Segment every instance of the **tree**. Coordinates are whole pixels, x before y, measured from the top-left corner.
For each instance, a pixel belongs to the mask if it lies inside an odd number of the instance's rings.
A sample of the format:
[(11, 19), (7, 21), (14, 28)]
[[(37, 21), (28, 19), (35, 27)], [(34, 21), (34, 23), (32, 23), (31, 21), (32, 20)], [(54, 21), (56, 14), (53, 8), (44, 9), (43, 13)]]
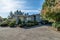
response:
[(45, 0), (45, 1), (42, 8), (42, 15), (43, 19), (50, 21), (52, 21), (54, 26), (58, 28), (60, 28), (60, 0)]
[(4, 21), (3, 20), (3, 19), (0, 15), (0, 22)]
[(47, 20), (59, 21), (60, 15), (60, 11), (59, 13), (60, 9), (60, 8), (56, 7), (57, 5), (57, 1), (55, 0), (45, 0), (44, 5), (43, 3), (42, 14), (43, 18), (45, 18)]
[(12, 18), (13, 16), (13, 12), (11, 10), (10, 15), (9, 17)]

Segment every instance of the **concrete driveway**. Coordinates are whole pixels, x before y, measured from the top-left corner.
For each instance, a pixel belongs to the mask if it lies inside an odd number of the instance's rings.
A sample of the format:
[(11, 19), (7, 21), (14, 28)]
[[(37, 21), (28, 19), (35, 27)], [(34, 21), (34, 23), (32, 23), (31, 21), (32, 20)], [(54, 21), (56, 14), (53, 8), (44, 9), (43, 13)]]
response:
[(48, 26), (40, 26), (38, 27), (29, 29), (19, 28), (0, 28), (0, 40), (60, 40), (60, 33), (49, 29)]

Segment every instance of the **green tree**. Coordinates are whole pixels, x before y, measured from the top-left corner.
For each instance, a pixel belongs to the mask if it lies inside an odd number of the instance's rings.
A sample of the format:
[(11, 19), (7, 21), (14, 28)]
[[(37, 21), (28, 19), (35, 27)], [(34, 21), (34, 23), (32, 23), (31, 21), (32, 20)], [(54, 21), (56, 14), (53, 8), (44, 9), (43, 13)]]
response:
[[(43, 4), (43, 6), (42, 6), (42, 17), (43, 17), (43, 19), (54, 22), (55, 25), (57, 23), (60, 22), (60, 3), (59, 0), (45, 0), (44, 4)], [(58, 27), (58, 24), (57, 24)], [(60, 24), (60, 23), (59, 24)], [(59, 27), (60, 27), (60, 26)]]
[[(45, 18), (47, 20), (59, 21), (59, 18), (60, 18), (60, 12), (59, 13), (60, 9), (57, 9), (56, 5), (57, 5), (57, 3), (56, 0), (45, 0), (44, 4), (43, 4), (43, 7), (42, 7), (42, 16), (43, 16), (43, 18)], [(56, 10), (57, 9), (57, 10)]]

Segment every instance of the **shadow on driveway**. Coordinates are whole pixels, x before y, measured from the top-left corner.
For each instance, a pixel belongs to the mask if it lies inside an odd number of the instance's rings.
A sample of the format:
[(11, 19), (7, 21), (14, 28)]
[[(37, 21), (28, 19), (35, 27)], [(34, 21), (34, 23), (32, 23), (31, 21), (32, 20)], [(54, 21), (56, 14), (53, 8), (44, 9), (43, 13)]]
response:
[(53, 25), (47, 24), (45, 25), (39, 25), (28, 27), (27, 28), (26, 26), (22, 28), (27, 29), (28, 29), (40, 27), (45, 26), (51, 27)]

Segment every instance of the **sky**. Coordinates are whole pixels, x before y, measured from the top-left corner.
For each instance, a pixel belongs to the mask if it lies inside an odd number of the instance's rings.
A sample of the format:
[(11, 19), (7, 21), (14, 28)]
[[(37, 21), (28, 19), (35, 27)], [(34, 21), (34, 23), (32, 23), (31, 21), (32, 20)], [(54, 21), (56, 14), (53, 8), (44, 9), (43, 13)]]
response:
[(44, 0), (0, 0), (0, 16), (4, 17), (4, 18), (8, 16), (10, 11), (15, 12), (13, 11), (20, 10), (23, 12), (27, 13), (28, 12), (30, 14), (34, 14), (39, 13), (42, 8), (42, 7)]

